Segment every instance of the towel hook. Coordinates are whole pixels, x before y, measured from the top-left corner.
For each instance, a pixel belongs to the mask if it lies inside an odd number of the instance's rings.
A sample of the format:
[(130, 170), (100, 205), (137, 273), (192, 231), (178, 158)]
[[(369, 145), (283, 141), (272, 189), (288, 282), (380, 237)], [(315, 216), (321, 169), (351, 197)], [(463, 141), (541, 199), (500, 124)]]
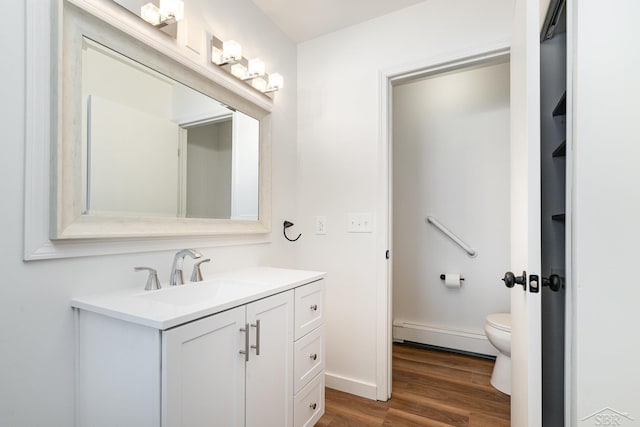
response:
[(302, 234), (300, 233), (295, 239), (291, 239), (287, 236), (286, 231), (286, 229), (293, 226), (294, 225), (292, 222), (285, 220), (283, 224), (283, 234), (285, 238), (289, 241), (294, 242), (298, 240), (301, 236)]

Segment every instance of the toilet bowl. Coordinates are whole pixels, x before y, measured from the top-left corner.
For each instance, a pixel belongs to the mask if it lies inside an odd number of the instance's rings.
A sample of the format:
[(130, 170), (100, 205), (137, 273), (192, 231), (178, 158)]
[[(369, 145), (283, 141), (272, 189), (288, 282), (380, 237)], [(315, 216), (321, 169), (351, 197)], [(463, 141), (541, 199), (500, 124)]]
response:
[(510, 357), (511, 339), (511, 320), (510, 313), (493, 313), (486, 316), (485, 329), (485, 333), (489, 341), (496, 349), (498, 353), (495, 363), (491, 378), (491, 382), (492, 386), (504, 393), (510, 395), (511, 393), (511, 361)]

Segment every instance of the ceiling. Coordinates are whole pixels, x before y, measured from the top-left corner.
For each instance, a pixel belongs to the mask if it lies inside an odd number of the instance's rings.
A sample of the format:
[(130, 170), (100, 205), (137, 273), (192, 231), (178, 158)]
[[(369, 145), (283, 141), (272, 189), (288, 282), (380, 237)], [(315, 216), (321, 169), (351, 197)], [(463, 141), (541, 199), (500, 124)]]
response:
[(277, 26), (295, 42), (302, 42), (356, 24), (360, 23), (426, 0), (252, 0)]

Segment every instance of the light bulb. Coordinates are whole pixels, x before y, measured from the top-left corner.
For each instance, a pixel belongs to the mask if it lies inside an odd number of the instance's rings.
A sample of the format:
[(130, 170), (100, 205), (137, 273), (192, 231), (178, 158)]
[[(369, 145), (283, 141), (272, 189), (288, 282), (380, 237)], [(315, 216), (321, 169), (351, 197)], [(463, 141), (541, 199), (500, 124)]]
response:
[(257, 77), (261, 76), (265, 74), (265, 66), (264, 62), (257, 58), (253, 58), (255, 59), (250, 59), (248, 62), (248, 77)]
[(241, 45), (233, 40), (223, 41), (223, 59), (226, 62), (234, 61), (238, 61), (242, 59), (242, 50)]
[(264, 93), (267, 89), (267, 83), (264, 79), (260, 78), (255, 78), (257, 79), (252, 80), (252, 86), (256, 89)]
[(271, 91), (275, 91), (279, 90), (283, 88), (283, 77), (281, 74), (277, 73), (273, 73), (268, 75), (268, 90)]
[(231, 74), (240, 79), (243, 80), (247, 77), (247, 69), (244, 65), (240, 63), (237, 63), (231, 66)]
[(222, 50), (212, 45), (211, 48), (211, 62), (215, 63), (217, 65), (222, 65), (225, 63)]
[(152, 3), (147, 3), (141, 7), (141, 18), (150, 24), (154, 26), (159, 26), (161, 23), (161, 15), (160, 11), (158, 7)]
[(183, 19), (184, 15), (184, 5), (183, 1), (179, 0), (160, 0), (160, 13), (163, 20), (172, 21), (179, 21)]

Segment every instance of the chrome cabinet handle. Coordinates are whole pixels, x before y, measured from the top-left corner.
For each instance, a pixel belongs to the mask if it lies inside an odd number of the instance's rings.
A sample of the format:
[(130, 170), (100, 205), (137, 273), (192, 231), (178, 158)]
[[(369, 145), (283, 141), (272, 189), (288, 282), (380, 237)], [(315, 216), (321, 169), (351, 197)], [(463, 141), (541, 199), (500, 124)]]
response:
[(318, 307), (317, 304), (314, 304), (310, 306), (310, 309), (314, 311), (317, 311)]
[(317, 360), (317, 355), (315, 352), (314, 354), (310, 354), (310, 359), (315, 360), (313, 361)]
[(240, 350), (239, 353), (245, 355), (245, 362), (249, 362), (249, 325), (250, 324), (246, 323), (244, 328), (240, 328), (240, 331), (245, 333), (245, 350)]
[(312, 403), (308, 406), (313, 410), (315, 410), (317, 407), (317, 403)]
[(252, 348), (256, 350), (256, 356), (261, 354), (260, 353), (260, 320), (258, 319), (255, 324), (251, 324), (250, 326), (256, 328), (256, 343), (255, 345), (251, 345), (251, 349)]

